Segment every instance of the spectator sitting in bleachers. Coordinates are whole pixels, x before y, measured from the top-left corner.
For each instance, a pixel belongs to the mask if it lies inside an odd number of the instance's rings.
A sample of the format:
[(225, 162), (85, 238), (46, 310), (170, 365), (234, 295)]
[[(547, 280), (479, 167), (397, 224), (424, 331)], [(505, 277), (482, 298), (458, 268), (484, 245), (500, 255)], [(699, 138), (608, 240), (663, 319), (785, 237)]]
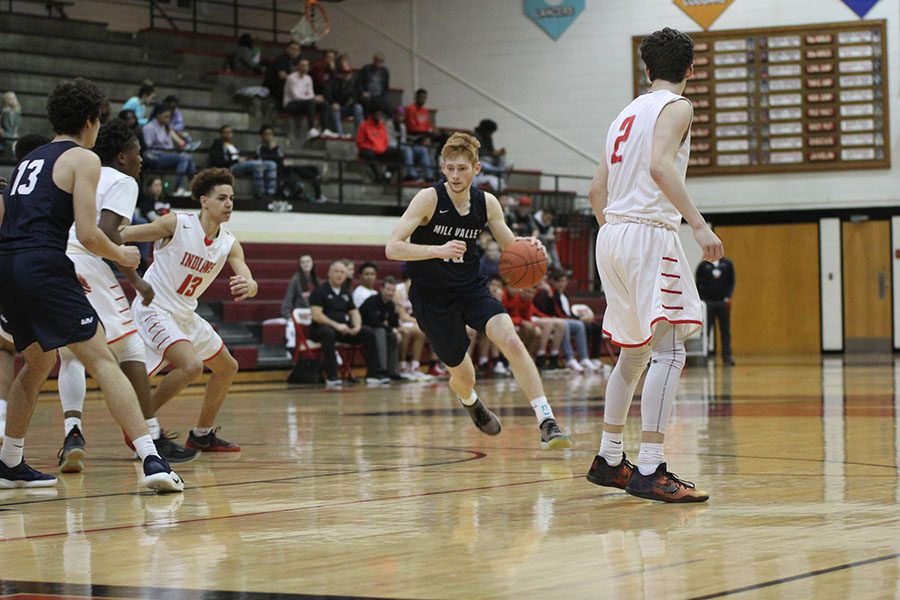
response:
[(355, 272), (355, 264), (353, 260), (349, 258), (344, 258), (339, 260), (344, 264), (347, 272), (347, 276), (344, 282), (343, 287), (348, 293), (352, 293), (353, 285), (353, 280)]
[(521, 295), (518, 289), (505, 286), (503, 290), (502, 302), (504, 307), (509, 315), (517, 332), (525, 347), (532, 356), (536, 356), (541, 335), (541, 329), (532, 319), (528, 310), (523, 308), (526, 304)]
[[(598, 324), (592, 321), (580, 319), (572, 314), (569, 300), (565, 293), (568, 282), (568, 273), (560, 268), (554, 267), (549, 269), (547, 276), (548, 286), (543, 286), (537, 294), (534, 301), (536, 306), (544, 313), (566, 320), (567, 333), (564, 337), (562, 348), (567, 358), (566, 367), (576, 372), (582, 372), (586, 369), (598, 370), (602, 367), (599, 361), (590, 359), (592, 355), (599, 355), (602, 330)], [(572, 352), (571, 339), (574, 335), (577, 353), (580, 358), (580, 363)], [(588, 333), (591, 333), (591, 345), (593, 352), (588, 347)]]
[(499, 245), (496, 241), (492, 240), (486, 244), (484, 254), (480, 260), (479, 273), (481, 277), (489, 278), (499, 274), (499, 260), (501, 252)]
[(286, 320), (286, 328), (285, 335), (287, 348), (293, 350), (296, 345), (296, 331), (292, 319), (293, 311), (298, 308), (309, 308), (309, 295), (320, 283), (316, 274), (313, 258), (309, 255), (302, 255), (298, 261), (298, 270), (290, 279), (280, 309), (282, 317)]
[[(261, 142), (257, 147), (256, 158), (260, 160), (273, 161), (277, 166), (277, 176), (283, 196), (302, 197), (316, 203), (323, 203), (327, 201), (327, 197), (322, 192), (322, 176), (318, 167), (314, 165), (286, 165), (284, 154), (275, 141), (273, 127), (264, 124), (260, 131)], [(314, 195), (310, 196), (304, 192), (304, 181), (310, 181), (313, 187)]]
[(228, 168), (236, 176), (252, 175), (253, 191), (256, 198), (271, 197), (276, 194), (277, 174), (277, 165), (274, 161), (243, 157), (233, 141), (233, 130), (229, 125), (225, 125), (220, 128), (220, 138), (214, 141), (209, 152), (208, 167)]
[(342, 119), (349, 116), (354, 116), (354, 135), (358, 129), (364, 118), (363, 108), (357, 99), (355, 82), (353, 78), (353, 70), (346, 55), (341, 55), (338, 61), (338, 71), (330, 80), (324, 94), (332, 112), (332, 129), (342, 137), (350, 137), (350, 134), (344, 134)]
[(136, 209), (147, 222), (152, 222), (159, 218), (168, 214), (171, 210), (171, 204), (166, 200), (163, 181), (161, 177), (156, 176), (152, 176), (147, 179)]
[(146, 144), (143, 135), (142, 129), (138, 122), (136, 115), (132, 110), (123, 110), (118, 113), (118, 118), (126, 123), (131, 128), (139, 142), (141, 150), (141, 154), (143, 155), (146, 148)]
[(144, 127), (150, 120), (148, 113), (153, 111), (153, 102), (155, 95), (155, 89), (153, 85), (148, 83), (143, 83), (140, 87), (137, 95), (130, 98), (123, 104), (122, 110), (131, 110), (135, 114), (139, 126)]
[(268, 88), (278, 110), (283, 109), (283, 102), (285, 83), (288, 77), (294, 70), (295, 65), (301, 53), (301, 47), (297, 42), (291, 41), (286, 46), (284, 52), (273, 60), (269, 65), (264, 76), (263, 85)]
[[(308, 138), (315, 138), (322, 134), (329, 135), (335, 135), (329, 130), (324, 128), (326, 121), (326, 105), (324, 97), (315, 93), (312, 79), (308, 73), (310, 62), (306, 59), (300, 59), (297, 64), (296, 69), (290, 74), (285, 82), (283, 102), (283, 111), (295, 116), (298, 123), (305, 117), (309, 123)], [(323, 125), (324, 133), (316, 128), (316, 119)]]
[(1, 103), (0, 114), (0, 150), (8, 150), (11, 152), (15, 144), (19, 138), (19, 123), (21, 119), (21, 106), (14, 91), (8, 91), (3, 94)]
[[(543, 313), (534, 304), (535, 288), (523, 288), (518, 291), (517, 307), (520, 318), (530, 321), (538, 327), (539, 338), (536, 345), (536, 349), (534, 353), (536, 366), (540, 369), (554, 370), (561, 367), (560, 358), (560, 350), (563, 345), (567, 330), (565, 320)], [(549, 356), (546, 355), (549, 346)]]
[(164, 105), (171, 109), (172, 113), (170, 128), (185, 142), (184, 151), (192, 152), (201, 146), (201, 141), (193, 139), (187, 130), (183, 115), (179, 107), (179, 100), (177, 96), (173, 95), (168, 95), (163, 102)]
[(537, 238), (541, 241), (545, 248), (548, 259), (548, 267), (561, 266), (556, 244), (556, 233), (554, 224), (555, 210), (550, 206), (546, 206), (533, 215), (531, 224), (532, 230), (529, 235)]
[(420, 363), (423, 353), (426, 337), (412, 314), (412, 306), (408, 296), (410, 281), (404, 265), (401, 279), (395, 286), (394, 302), (398, 311), (400, 322), (400, 330), (402, 337), (400, 344), (400, 365), (399, 372), (402, 377), (405, 373), (418, 380), (430, 380), (431, 376), (422, 372), (420, 368)]
[(373, 179), (377, 182), (388, 182), (391, 177), (391, 172), (385, 168), (383, 163), (401, 163), (400, 150), (389, 147), (389, 134), (383, 118), (382, 110), (376, 109), (369, 117), (364, 120), (357, 132), (357, 145), (359, 158), (367, 162)]
[(245, 33), (238, 38), (237, 47), (229, 55), (227, 61), (227, 65), (232, 71), (245, 72), (262, 73), (266, 70), (260, 63), (261, 51), (252, 34)]
[(505, 148), (495, 149), (493, 135), (498, 129), (497, 122), (484, 118), (474, 130), (475, 136), (480, 143), (479, 154), (479, 160), (481, 164), (481, 172), (476, 179), (476, 183), (487, 183), (496, 191), (502, 191), (503, 185), (503, 176), (506, 170), (505, 158), (506, 154)]
[[(478, 352), (477, 362), (478, 368), (482, 373), (489, 373), (491, 369), (491, 361), (493, 361), (493, 373), (497, 375), (504, 376), (510, 375), (511, 373), (504, 361), (499, 349), (483, 332), (477, 332), (475, 340), (475, 346)], [(499, 275), (492, 275), (488, 281), (488, 287), (491, 294), (496, 298), (502, 302), (505, 285), (502, 279)]]
[(526, 194), (519, 197), (512, 215), (512, 222), (510, 226), (514, 233), (518, 236), (527, 236), (531, 234), (533, 224), (531, 211), (532, 205), (532, 198)]
[(430, 149), (426, 146), (411, 141), (408, 135), (404, 118), (405, 110), (402, 106), (396, 110), (392, 119), (387, 122), (391, 141), (396, 141), (396, 146), (400, 151), (404, 167), (403, 179), (407, 181), (415, 181), (432, 180), (434, 176), (434, 165)]
[(374, 333), (370, 328), (362, 324), (361, 316), (350, 295), (344, 288), (348, 270), (342, 261), (335, 261), (330, 267), (327, 281), (312, 292), (309, 298), (313, 323), (310, 328), (310, 338), (322, 344), (321, 353), (326, 373), (326, 386), (337, 386), (343, 384), (337, 373), (337, 362), (335, 354), (335, 343), (340, 342), (363, 345), (367, 368), (367, 383), (387, 383), (391, 380), (380, 369)]
[[(394, 300), (396, 281), (392, 276), (387, 276), (382, 283), (380, 292), (373, 291), (359, 306), (363, 324), (371, 328), (374, 332), (381, 370), (392, 380), (409, 380), (415, 377), (407, 373), (399, 373), (399, 343), (402, 339), (400, 319)], [(361, 269), (361, 273), (365, 273), (365, 265)]]
[(311, 65), (310, 70), (310, 75), (313, 81), (315, 93), (320, 95), (327, 96), (326, 91), (329, 86), (332, 79), (336, 76), (337, 70), (337, 53), (333, 50), (326, 50), (322, 58)]
[(186, 145), (175, 132), (170, 130), (171, 112), (166, 106), (158, 106), (152, 119), (143, 128), (143, 136), (147, 149), (144, 153), (144, 159), (148, 170), (168, 169), (175, 168), (176, 176), (176, 191), (172, 194), (177, 197), (187, 197), (191, 194), (186, 188), (186, 179), (192, 178), (196, 171), (196, 167), (193, 157), (189, 154), (178, 150)]
[(437, 134), (431, 121), (430, 111), (425, 105), (427, 98), (427, 90), (421, 88), (416, 91), (414, 103), (404, 107), (404, 120), (406, 128), (407, 142), (413, 154), (413, 162), (423, 166), (423, 179), (430, 180), (435, 178), (434, 168), (435, 160), (435, 148), (434, 144), (437, 138)]
[(373, 62), (362, 67), (357, 77), (357, 97), (362, 104), (366, 114), (371, 114), (376, 110), (380, 110), (384, 115), (389, 116), (393, 114), (394, 108), (388, 97), (390, 81), (390, 72), (385, 66), (385, 59), (381, 53), (376, 53), (373, 57)]
[(360, 275), (359, 279), (360, 283), (353, 289), (352, 296), (355, 305), (361, 307), (363, 303), (371, 296), (377, 294), (375, 288), (375, 284), (377, 280), (378, 271), (376, 265), (370, 261), (365, 261), (360, 267)]

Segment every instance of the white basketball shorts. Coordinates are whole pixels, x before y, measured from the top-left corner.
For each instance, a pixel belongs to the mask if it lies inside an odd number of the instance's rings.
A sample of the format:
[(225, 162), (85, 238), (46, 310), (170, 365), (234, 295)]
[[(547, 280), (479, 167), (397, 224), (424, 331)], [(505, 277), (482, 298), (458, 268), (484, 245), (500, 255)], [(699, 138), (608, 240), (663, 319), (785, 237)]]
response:
[(219, 354), (224, 347), (224, 342), (209, 323), (194, 313), (190, 313), (190, 317), (179, 319), (171, 313), (152, 304), (148, 307), (141, 305), (140, 298), (136, 298), (132, 305), (132, 310), (139, 335), (144, 342), (147, 359), (146, 363), (149, 376), (154, 375), (168, 364), (164, 356), (167, 349), (177, 342), (188, 341), (202, 361), (207, 362)]
[(130, 307), (124, 291), (118, 282), (112, 270), (101, 258), (91, 255), (74, 253), (66, 256), (73, 262), (76, 272), (86, 279), (91, 288), (87, 295), (88, 300), (97, 313), (105, 329), (107, 343), (112, 344), (137, 331), (133, 321)]

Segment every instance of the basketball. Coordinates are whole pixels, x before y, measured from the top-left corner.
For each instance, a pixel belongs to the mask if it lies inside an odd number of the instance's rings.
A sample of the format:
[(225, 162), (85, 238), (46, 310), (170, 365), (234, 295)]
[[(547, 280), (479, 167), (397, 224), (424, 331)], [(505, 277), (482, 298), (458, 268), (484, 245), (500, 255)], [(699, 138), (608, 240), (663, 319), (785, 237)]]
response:
[(533, 245), (529, 240), (519, 239), (508, 245), (499, 258), (499, 274), (509, 286), (517, 288), (531, 288), (541, 281), (547, 270), (547, 258), (545, 252)]

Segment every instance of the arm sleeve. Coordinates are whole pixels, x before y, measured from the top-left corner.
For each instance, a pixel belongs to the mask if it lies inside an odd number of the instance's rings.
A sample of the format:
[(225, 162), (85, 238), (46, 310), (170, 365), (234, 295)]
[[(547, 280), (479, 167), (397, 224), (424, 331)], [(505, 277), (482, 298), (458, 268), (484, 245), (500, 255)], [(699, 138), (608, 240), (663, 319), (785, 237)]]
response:
[(137, 202), (138, 194), (138, 189), (137, 182), (131, 177), (124, 177), (112, 185), (104, 196), (101, 210), (108, 210), (126, 219), (130, 223), (134, 214)]

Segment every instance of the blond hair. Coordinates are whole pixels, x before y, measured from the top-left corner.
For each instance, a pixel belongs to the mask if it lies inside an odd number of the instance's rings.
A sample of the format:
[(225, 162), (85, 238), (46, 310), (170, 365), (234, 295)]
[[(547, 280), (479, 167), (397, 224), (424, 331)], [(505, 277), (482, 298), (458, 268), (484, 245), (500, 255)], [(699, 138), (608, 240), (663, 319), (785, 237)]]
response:
[(9, 91), (4, 93), (2, 97), (2, 109), (8, 109), (14, 112), (21, 112), (21, 107), (16, 95), (14, 91)]
[(447, 141), (443, 147), (441, 153), (441, 157), (446, 160), (460, 155), (471, 162), (473, 165), (479, 161), (479, 151), (481, 144), (474, 136), (460, 132), (455, 132)]

